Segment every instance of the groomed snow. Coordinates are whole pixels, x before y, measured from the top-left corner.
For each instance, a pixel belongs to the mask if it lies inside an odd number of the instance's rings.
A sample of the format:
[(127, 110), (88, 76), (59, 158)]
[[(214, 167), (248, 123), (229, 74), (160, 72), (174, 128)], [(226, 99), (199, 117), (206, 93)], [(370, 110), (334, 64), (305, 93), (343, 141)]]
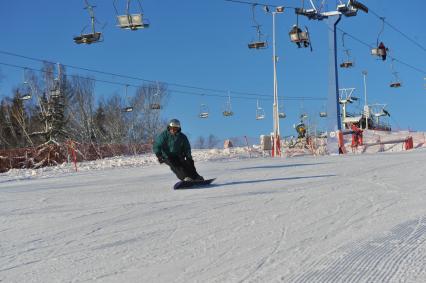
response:
[(255, 154), (250, 158), (244, 149), (194, 151), (198, 172), (205, 177), (217, 177), (214, 185), (208, 188), (177, 191), (171, 190), (176, 178), (165, 165), (159, 165), (152, 154), (126, 158), (122, 157), (79, 164), (79, 171), (74, 173), (71, 164), (35, 170), (14, 170), (0, 175), (0, 282), (271, 282), (426, 282), (426, 149), (420, 148), (409, 151), (386, 152), (371, 154), (351, 154), (339, 156), (305, 156), (274, 159)]

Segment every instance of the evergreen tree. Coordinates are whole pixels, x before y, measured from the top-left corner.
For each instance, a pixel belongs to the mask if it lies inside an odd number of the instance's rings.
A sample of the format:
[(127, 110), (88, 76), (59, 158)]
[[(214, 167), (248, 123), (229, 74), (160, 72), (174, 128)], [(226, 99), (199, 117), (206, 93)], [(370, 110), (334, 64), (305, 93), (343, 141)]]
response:
[(107, 139), (108, 134), (107, 130), (105, 126), (106, 122), (106, 116), (104, 108), (103, 103), (100, 103), (96, 111), (93, 119), (95, 131), (94, 132), (93, 138), (97, 143), (102, 144), (109, 141)]

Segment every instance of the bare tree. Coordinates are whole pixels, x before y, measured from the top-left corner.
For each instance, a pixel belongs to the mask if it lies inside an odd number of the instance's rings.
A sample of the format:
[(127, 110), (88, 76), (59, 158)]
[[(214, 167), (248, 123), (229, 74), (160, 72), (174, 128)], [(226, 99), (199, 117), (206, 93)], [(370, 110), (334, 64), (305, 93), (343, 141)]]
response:
[(12, 112), (11, 108), (12, 108), (10, 104), (4, 100), (2, 100), (1, 109), (1, 139), (3, 148), (10, 148), (17, 147), (18, 145), (19, 138), (19, 134), (16, 128), (14, 127), (13, 120), (11, 113)]
[(68, 126), (70, 129), (71, 135), (78, 141), (84, 143), (91, 143), (95, 136), (94, 124), (93, 119), (95, 113), (94, 110), (94, 87), (95, 85), (93, 80), (89, 78), (76, 77), (72, 77), (70, 84), (70, 90), (73, 94), (69, 104), (69, 109), (70, 121)]
[(194, 144), (194, 148), (202, 149), (205, 148), (205, 138), (203, 136), (199, 136), (196, 140)]
[(5, 100), (3, 98), (0, 103), (0, 148), (5, 149), (9, 146), (9, 144), (8, 140), (10, 136), (7, 132), (7, 124), (6, 126), (7, 119), (6, 115), (7, 113), (7, 105)]
[(207, 142), (207, 148), (215, 148), (220, 141), (217, 137), (212, 134), (211, 133), (208, 137)]
[(123, 103), (121, 97), (117, 95), (113, 95), (106, 103), (104, 109), (105, 117), (105, 121), (104, 126), (107, 133), (107, 139), (110, 143), (121, 144), (127, 142), (128, 126), (129, 128), (128, 122), (127, 124), (125, 115), (129, 113), (122, 112), (122, 108)]
[(133, 99), (133, 104), (135, 109), (132, 120), (134, 140), (140, 142), (151, 142), (158, 133), (164, 128), (165, 122), (161, 117), (162, 110), (167, 103), (169, 95), (167, 89), (167, 85), (163, 83), (147, 84), (138, 88)]
[(15, 90), (15, 93), (10, 111), (9, 113), (11, 121), (11, 125), (14, 129), (13, 130), (15, 134), (14, 135), (17, 139), (18, 145), (21, 146), (29, 145), (33, 146), (33, 143), (29, 135), (28, 126), (29, 119), (24, 107), (23, 102), (21, 99), (21, 94), (19, 90)]
[(244, 145), (244, 144), (241, 137), (231, 137), (230, 140), (233, 144), (235, 146), (240, 146)]
[[(44, 143), (53, 143), (57, 144), (69, 135), (66, 130), (67, 118), (67, 103), (71, 94), (67, 88), (68, 84), (66, 80), (65, 72), (62, 67), (58, 64), (57, 69), (57, 76), (55, 77), (55, 64), (45, 62), (42, 69), (42, 76), (41, 80), (31, 72), (28, 72), (26, 76), (27, 78), (25, 82), (31, 92), (31, 96), (35, 97), (37, 102), (37, 106), (28, 106), (33, 108), (32, 113), (37, 112), (39, 121), (37, 124), (38, 127), (33, 129), (30, 136), (39, 140)], [(31, 119), (34, 124), (36, 119)]]

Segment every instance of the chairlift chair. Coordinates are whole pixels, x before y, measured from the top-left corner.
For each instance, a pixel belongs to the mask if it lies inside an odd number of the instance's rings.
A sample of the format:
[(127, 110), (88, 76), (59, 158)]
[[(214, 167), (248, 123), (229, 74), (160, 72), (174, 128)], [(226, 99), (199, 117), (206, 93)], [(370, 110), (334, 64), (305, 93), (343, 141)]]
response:
[(50, 90), (50, 97), (54, 98), (58, 98), (60, 95), (60, 89), (59, 80), (57, 79), (54, 80), (54, 84), (53, 86)]
[(349, 68), (353, 67), (353, 62), (349, 61), (345, 61), (341, 63), (340, 66), (342, 68)]
[(26, 81), (25, 80), (25, 70), (24, 73), (24, 81), (21, 88), (20, 87), (20, 92), (23, 94), (18, 98), (21, 100), (28, 100), (32, 98), (32, 90), (28, 82)]
[(368, 7), (367, 7), (363, 4), (359, 2), (354, 0), (350, 0), (347, 4), (343, 4), (341, 1), (337, 6), (337, 10), (347, 17), (349, 17), (356, 16), (358, 11), (359, 10), (364, 11), (362, 12), (368, 13)]
[(201, 103), (200, 108), (199, 117), (202, 118), (208, 118), (209, 114), (209, 110), (207, 106), (208, 105), (202, 104)]
[(322, 20), (327, 17), (325, 16), (320, 13), (315, 9), (306, 9), (297, 7), (296, 9), (295, 7), (295, 12), (297, 15), (301, 15), (305, 16), (310, 20), (314, 19), (315, 20)]
[(131, 106), (126, 106), (128, 107), (124, 107), (122, 110), (122, 112), (132, 112), (133, 111), (133, 107)]
[[(122, 110), (122, 112), (132, 112), (134, 110), (132, 105), (129, 105), (125, 107)], [(129, 85), (125, 85), (125, 94), (126, 102), (128, 102), (129, 101), (127, 92), (128, 86)]]
[(130, 14), (128, 15), (118, 15), (117, 18), (118, 24), (117, 26), (123, 29), (126, 29), (134, 31), (137, 30), (147, 28), (150, 26), (149, 22), (143, 20), (143, 15), (141, 14)]
[(328, 116), (327, 112), (327, 108), (325, 104), (324, 103), (321, 107), (319, 114), (319, 117), (322, 118), (326, 118)]
[(278, 116), (281, 120), (282, 119), (286, 118), (286, 113), (285, 113), (283, 108), (281, 104), (279, 108), (279, 111)]
[(395, 78), (395, 80), (390, 83), (390, 87), (394, 88), (398, 88), (402, 86), (402, 85), (397, 74), (397, 72), (393, 72), (393, 74)]
[(327, 112), (323, 111), (320, 111), (319, 114), (320, 117), (323, 118), (327, 117)]
[(232, 110), (231, 103), (230, 95), (228, 92), (228, 99), (225, 104), (224, 111), (222, 112), (223, 116), (228, 117), (233, 116), (233, 114), (234, 114)]
[(96, 43), (102, 41), (101, 39), (102, 33), (98, 32), (93, 32), (95, 33), (83, 34), (82, 34), (73, 38), (75, 43), (80, 44), (89, 44)]
[(392, 82), (390, 85), (390, 87), (394, 88), (398, 88), (402, 86), (403, 85), (399, 82)]
[(269, 46), (267, 46), (267, 42), (261, 41), (253, 41), (255, 42), (251, 42), (248, 44), (248, 48), (251, 49), (265, 49)]
[(256, 114), (256, 120), (261, 120), (265, 118), (265, 113), (263, 108), (259, 106), (259, 101), (257, 101)]
[(392, 57), (391, 64), (391, 68), (393, 72), (392, 73), (395, 79), (390, 83), (390, 87), (394, 88), (398, 88), (402, 86), (402, 85), (399, 78), (398, 74), (399, 73), (395, 71), (394, 65), (393, 63), (395, 59), (393, 58)]
[(350, 50), (345, 47), (345, 43), (344, 38), (346, 34), (347, 33), (343, 33), (342, 38), (342, 45), (344, 49), (345, 54), (345, 58), (341, 64), (340, 65), (341, 68), (350, 68), (354, 66), (354, 62), (351, 59)]
[(142, 11), (142, 7), (140, 3), (140, 1), (138, 1), (140, 12), (140, 13), (129, 14), (130, 4), (131, 0), (127, 0), (126, 5), (126, 10), (125, 14), (119, 15), (118, 11), (115, 4), (117, 0), (114, 0), (113, 4), (117, 14), (118, 27), (125, 29), (131, 30), (133, 31), (145, 28), (148, 28), (149, 26), (150, 25), (148, 21), (144, 19)]
[(394, 88), (398, 88), (402, 86), (401, 82), (399, 80), (398, 75), (397, 77), (396, 73), (395, 71), (394, 75), (396, 79), (397, 80), (395, 80), (390, 83), (390, 87)]
[(357, 9), (352, 8), (354, 7), (349, 7), (348, 5), (344, 4), (340, 4), (338, 5), (337, 6), (337, 11), (341, 12), (343, 14), (348, 17), (355, 16), (356, 16), (357, 13)]
[[(384, 29), (384, 17), (381, 17), (382, 23), (381, 29), (378, 34), (376, 43), (377, 47), (371, 49), (371, 54), (374, 56), (381, 57), (381, 58), (384, 62), (386, 59), (388, 49), (380, 39), (380, 36)], [(380, 40), (380, 44), (379, 42)]]
[(222, 112), (223, 116), (228, 117), (233, 116), (233, 112), (231, 111), (225, 110)]
[(32, 95), (28, 93), (29, 94), (25, 94), (23, 95), (18, 99), (22, 100), (26, 101), (24, 100), (30, 100), (32, 97)]
[(303, 30), (299, 28), (298, 25), (293, 25), (293, 26), (289, 33), (290, 39), (290, 40), (298, 46), (298, 48), (305, 47), (305, 48), (310, 46), (310, 42), (309, 35), (307, 28), (305, 26), (305, 31), (301, 31)]
[(223, 116), (228, 117), (233, 116), (233, 112), (228, 110), (224, 110), (223, 112)]
[(265, 114), (263, 109), (261, 108), (257, 108), (256, 111), (256, 120), (261, 120), (265, 118)]
[(158, 81), (157, 83), (157, 87), (156, 92), (153, 96), (153, 101), (150, 105), (150, 109), (154, 110), (158, 110), (162, 109), (161, 103), (161, 99), (159, 95), (160, 90)]
[(161, 108), (162, 108), (160, 104), (156, 103), (152, 103), (151, 105), (150, 103), (150, 109), (155, 110), (161, 110)]
[(377, 46), (379, 47), (373, 48), (371, 50), (371, 54), (374, 56), (381, 57), (381, 58), (384, 62), (386, 59), (388, 48), (385, 46), (383, 42), (379, 42), (381, 43)]
[(252, 19), (254, 23), (254, 26), (252, 26), (256, 29), (257, 39), (249, 43), (248, 46), (249, 49), (266, 49), (268, 46), (267, 41), (262, 40), (263, 36), (263, 35), (260, 28), (262, 26), (256, 21), (255, 16), (255, 8), (257, 4), (253, 4), (252, 7)]
[(74, 42), (78, 44), (90, 44), (100, 42), (102, 37), (102, 33), (100, 32), (96, 32), (95, 29), (95, 18), (93, 10), (93, 6), (90, 5), (87, 0), (85, 0), (86, 5), (85, 9), (87, 9), (91, 19), (91, 25), (92, 33), (84, 34), (82, 34), (73, 38)]

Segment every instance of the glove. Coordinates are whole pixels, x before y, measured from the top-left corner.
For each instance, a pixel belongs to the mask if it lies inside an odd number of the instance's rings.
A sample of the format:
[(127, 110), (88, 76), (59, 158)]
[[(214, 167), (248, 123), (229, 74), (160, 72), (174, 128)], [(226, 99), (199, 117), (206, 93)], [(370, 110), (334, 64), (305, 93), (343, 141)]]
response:
[(165, 162), (165, 158), (161, 155), (156, 155), (159, 163), (161, 164)]

